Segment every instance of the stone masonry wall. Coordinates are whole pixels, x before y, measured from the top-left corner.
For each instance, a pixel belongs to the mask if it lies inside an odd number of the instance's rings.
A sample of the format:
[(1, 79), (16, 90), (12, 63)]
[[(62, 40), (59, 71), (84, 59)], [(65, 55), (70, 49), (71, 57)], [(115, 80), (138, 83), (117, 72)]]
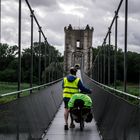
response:
[(93, 27), (90, 28), (88, 25), (84, 29), (74, 28), (70, 25), (69, 26), (64, 28), (65, 36), (65, 43), (64, 60), (64, 70), (67, 74), (69, 72), (69, 68), (72, 66), (73, 66), (78, 63), (80, 64), (80, 66), (85, 70), (83, 71), (89, 75), (91, 74), (89, 73), (92, 66), (92, 41)]

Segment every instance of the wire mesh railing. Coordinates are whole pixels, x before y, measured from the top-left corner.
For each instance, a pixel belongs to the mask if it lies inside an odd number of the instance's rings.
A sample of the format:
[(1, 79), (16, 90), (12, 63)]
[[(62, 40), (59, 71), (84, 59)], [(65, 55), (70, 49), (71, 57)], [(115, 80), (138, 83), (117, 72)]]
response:
[[(39, 22), (31, 5), (28, 0), (20, 0), (16, 3), (16, 7), (17, 5), (16, 11), (18, 14), (17, 24), (18, 26), (17, 32), (18, 36), (18, 45), (15, 45), (15, 47), (9, 45), (4, 43), (0, 43), (1, 48), (3, 48), (7, 47), (7, 50), (5, 48), (5, 51), (9, 51), (10, 49), (14, 51), (11, 61), (7, 62), (7, 66), (6, 64), (6, 60), (10, 58), (9, 57), (11, 55), (7, 55), (8, 57), (3, 57), (1, 60), (0, 65), (2, 65), (5, 60), (5, 67), (1, 68), (0, 67), (0, 72), (1, 78), (3, 73), (8, 76), (2, 79), (0, 79), (1, 82), (17, 82), (17, 91), (14, 91), (11, 93), (0, 92), (1, 96), (2, 97), (6, 95), (11, 95), (16, 94), (18, 99), (20, 97), (20, 93), (24, 92), (25, 91), (29, 91), (31, 94), (33, 89), (38, 89), (35, 87), (41, 87), (44, 85), (48, 85), (45, 83), (49, 83), (57, 80), (63, 77), (63, 58), (59, 52), (55, 47), (49, 44), (46, 36), (44, 31)], [(23, 41), (23, 36), (26, 35), (22, 32), (26, 29), (25, 28), (27, 29), (29, 36), (28, 40), (28, 44), (26, 47), (24, 44), (25, 38)], [(29, 83), (28, 87), (21, 88), (23, 83)], [(16, 66), (9, 67), (10, 64), (15, 65), (13, 64), (14, 62)], [(22, 15), (23, 11), (26, 12), (26, 15)], [(11, 7), (12, 9), (12, 5), (11, 3)], [(4, 15), (2, 12), (2, 16)], [(26, 24), (23, 22), (27, 22)], [(24, 26), (28, 25), (28, 27)], [(11, 73), (8, 71), (12, 71)], [(1, 9), (1, 4), (0, 7)], [(1, 56), (2, 58), (2, 53)]]
[[(125, 94), (124, 98), (128, 98), (132, 94), (138, 98), (139, 98), (139, 90), (138, 92), (140, 79), (139, 77), (140, 73), (139, 59), (140, 61), (140, 54), (128, 51), (128, 21), (129, 16), (128, 13), (129, 12), (128, 5), (128, 0), (120, 0), (119, 4), (116, 10), (113, 18), (106, 34), (103, 42), (101, 46), (98, 46), (98, 52), (94, 60), (92, 70), (92, 78), (99, 83), (105, 86), (108, 85), (109, 88), (114, 88), (115, 91), (122, 90), (124, 90), (119, 92), (121, 93), (125, 93)], [(119, 46), (118, 40), (118, 36), (122, 36), (124, 40), (123, 50), (121, 47), (123, 46)], [(131, 83), (131, 88), (136, 87), (136, 91), (130, 91), (129, 89), (128, 82)], [(119, 20), (119, 14), (123, 19), (123, 23), (122, 20)], [(134, 61), (133, 62), (132, 56), (136, 61), (136, 63), (133, 63)], [(124, 26), (122, 31), (122, 25)], [(130, 61), (133, 64), (131, 66)], [(124, 9), (124, 13), (122, 12)]]
[[(121, 140), (121, 139), (126, 140), (132, 139), (134, 140), (138, 140), (140, 135), (139, 130), (140, 130), (139, 117), (140, 110), (138, 105), (134, 105), (119, 97), (113, 94), (116, 92), (129, 97), (131, 96), (132, 99), (140, 100), (140, 98), (136, 96), (127, 94), (128, 93), (123, 92), (100, 83), (88, 77), (87, 75), (83, 74), (82, 76), (83, 82), (87, 84), (89, 88), (93, 88), (91, 96), (94, 102), (93, 105), (94, 118), (96, 122), (97, 128), (98, 126), (99, 134), (103, 137), (101, 138), (106, 140), (110, 139), (112, 140), (116, 139)], [(108, 90), (109, 88), (109, 92)]]
[(8, 93), (2, 94), (1, 93), (0, 98), (5, 97), (11, 96), (12, 95), (16, 95), (22, 93), (22, 94), (27, 91), (29, 91), (36, 90), (37, 88), (37, 90), (41, 88), (43, 88), (47, 86), (49, 86), (58, 82), (62, 80), (62, 77), (61, 79), (55, 80), (55, 81), (44, 84), (38, 86), (34, 86), (34, 87), (21, 90)]

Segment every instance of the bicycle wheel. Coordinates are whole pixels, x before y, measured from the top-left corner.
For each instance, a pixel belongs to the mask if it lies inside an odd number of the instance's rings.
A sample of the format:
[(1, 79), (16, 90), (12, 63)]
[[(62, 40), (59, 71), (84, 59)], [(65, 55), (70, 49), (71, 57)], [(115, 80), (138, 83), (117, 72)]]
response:
[(84, 125), (84, 121), (85, 120), (81, 119), (80, 124), (80, 130), (83, 131)]
[(82, 111), (81, 109), (80, 118), (80, 130), (83, 131), (84, 125), (84, 120), (82, 115)]

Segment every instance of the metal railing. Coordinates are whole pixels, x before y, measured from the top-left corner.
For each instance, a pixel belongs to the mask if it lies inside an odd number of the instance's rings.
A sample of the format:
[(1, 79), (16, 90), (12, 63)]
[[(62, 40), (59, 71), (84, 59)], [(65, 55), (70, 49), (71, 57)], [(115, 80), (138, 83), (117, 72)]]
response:
[[(102, 44), (98, 49), (99, 49), (98, 53), (95, 58), (93, 64), (93, 66), (91, 70), (93, 75), (92, 74), (92, 78), (98, 82), (109, 86), (110, 86), (113, 82), (115, 90), (117, 87), (118, 70), (117, 63), (117, 58), (118, 40), (118, 18), (120, 9), (123, 5), (122, 4), (124, 3), (124, 7), (125, 11), (124, 16), (124, 43), (123, 62), (123, 72), (121, 72), (125, 74), (122, 75), (123, 87), (124, 92), (127, 92), (127, 80), (128, 76), (127, 71), (128, 67), (127, 69), (127, 38), (128, 34), (127, 32), (128, 28), (127, 24), (128, 20), (128, 0), (120, 0), (119, 4), (116, 10), (113, 18), (106, 34)], [(111, 40), (113, 27), (114, 26), (114, 45), (113, 47)], [(111, 54), (112, 53), (114, 54)]]
[(101, 87), (106, 88), (104, 89), (108, 89), (114, 92), (121, 93), (119, 94), (125, 95), (132, 98), (136, 99), (140, 101), (140, 97), (138, 96), (133, 95), (126, 92), (121, 91), (116, 89), (103, 84), (96, 81), (89, 77), (85, 74), (88, 78), (96, 84), (100, 86)]
[[(98, 69), (96, 68), (96, 72), (98, 76), (96, 78), (97, 81), (105, 84), (106, 80), (106, 77), (108, 77), (108, 85), (110, 85), (110, 55), (111, 38), (111, 32), (113, 24), (115, 24), (115, 49), (114, 53), (115, 51), (114, 62), (114, 83), (116, 86), (116, 74), (117, 70), (116, 63), (116, 57), (117, 45), (117, 41), (118, 19), (118, 14), (123, 2), (123, 0), (121, 0), (116, 11), (115, 10), (115, 14), (109, 27), (102, 44), (100, 48), (99, 49), (98, 53), (95, 58), (93, 63), (93, 67), (92, 68), (94, 72), (94, 68), (97, 67), (98, 67)], [(127, 34), (127, 16), (125, 16), (125, 38), (126, 42), (125, 46), (127, 49), (127, 36), (126, 38)], [(108, 39), (108, 47), (106, 51), (106, 49), (107, 37)], [(106, 70), (106, 62), (109, 68)], [(127, 0), (126, 0), (126, 4), (125, 2), (126, 7), (128, 7), (127, 2)], [(126, 60), (125, 58), (124, 63), (126, 64)], [(126, 65), (125, 66), (124, 64), (125, 70), (126, 72)], [(126, 76), (124, 80), (125, 82), (126, 80)], [(127, 13), (129, 11), (124, 11)], [(106, 52), (108, 53), (106, 57)], [(107, 62), (108, 61), (107, 63), (106, 61), (107, 58)], [(126, 15), (128, 14), (124, 14)], [(109, 76), (106, 76), (107, 75)]]
[[(48, 44), (47, 38), (43, 31), (41, 26), (37, 18), (33, 9), (28, 0), (23, 0), (25, 1), (19, 0), (18, 1), (18, 52), (17, 57), (18, 61), (17, 78), (17, 89), (18, 91), (13, 92), (5, 94), (0, 95), (0, 97), (3, 97), (11, 95), (17, 95), (17, 98), (20, 98), (20, 93), (27, 91), (31, 91), (29, 92), (32, 93), (32, 90), (39, 88), (45, 85), (49, 85), (53, 81), (62, 77), (59, 73), (55, 73), (55, 76), (53, 71), (46, 72), (46, 69), (48, 65), (49, 67), (52, 62), (53, 61), (58, 64), (59, 63), (57, 59), (57, 58), (54, 59), (56, 60), (52, 60), (52, 55), (54, 52), (55, 51), (49, 43)], [(28, 67), (28, 71), (30, 79), (28, 83), (30, 84), (30, 88), (23, 90), (21, 90), (22, 69), (22, 61), (21, 63), (22, 56), (21, 52), (22, 46), (21, 42), (22, 40), (22, 21), (21, 23), (22, 17), (22, 7), (24, 1), (26, 5), (29, 10), (30, 24), (30, 47), (30, 61), (29, 59), (30, 66)], [(38, 45), (38, 49), (37, 56), (36, 55), (37, 59), (38, 67), (34, 69), (34, 57), (33, 55), (35, 55), (34, 44), (33, 40), (34, 38), (34, 22), (37, 26), (37, 31), (39, 35), (37, 45)], [(33, 87), (34, 76), (36, 76), (35, 79), (38, 83), (39, 86)], [(43, 54), (41, 48), (42, 42), (44, 46), (43, 50)], [(38, 74), (34, 75), (34, 74), (35, 69), (38, 73)], [(0, 12), (0, 20), (1, 18), (1, 10)], [(41, 75), (43, 72), (44, 70), (44, 74), (43, 76)], [(1, 22), (0, 24), (0, 30), (1, 28)], [(1, 38), (1, 32), (0, 34), (0, 40)], [(1, 9), (1, 4), (0, 6), (0, 11)], [(46, 82), (50, 82), (49, 83), (46, 84)], [(57, 56), (53, 56), (54, 57), (58, 57)], [(48, 61), (47, 63), (47, 59), (48, 57)], [(1, 0), (0, 0), (0, 4), (1, 2)], [(48, 73), (48, 75), (45, 74)], [(22, 82), (24, 82), (23, 79)], [(43, 36), (43, 40), (42, 38)], [(48, 49), (48, 53), (47, 51)]]
[(0, 1), (0, 44), (1, 42), (1, 0)]
[(16, 95), (27, 91), (31, 91), (37, 89), (39, 89), (43, 87), (49, 86), (58, 82), (62, 80), (62, 79), (62, 78), (55, 81), (51, 82), (41, 85), (30, 88), (24, 89), (25, 90), (16, 91), (8, 93), (2, 94), (1, 93), (0, 98), (9, 96), (14, 95)]
[[(28, 0), (25, 0), (26, 3), (31, 13), (31, 17), (30, 15), (31, 19), (31, 71), (30, 76), (31, 74), (30, 79), (31, 77), (30, 82), (30, 86), (32, 89), (33, 73), (33, 23), (34, 19), (36, 24), (37, 24), (39, 31), (39, 57), (38, 72), (39, 70), (38, 75), (39, 84), (40, 86), (41, 65), (41, 35), (43, 35), (45, 42), (45, 46), (48, 42), (47, 43), (47, 38), (44, 33), (34, 13), (34, 11), (31, 7), (30, 2), (29, 4)], [(19, 46), (18, 53), (18, 92), (21, 88), (20, 89), (21, 77), (21, 17), (22, 5), (21, 0), (19, 0), (19, 28), (18, 33), (19, 31), (18, 40), (18, 48)], [(20, 97), (19, 93), (18, 95), (18, 99)], [(46, 52), (46, 46), (45, 48), (45, 54)], [(45, 63), (46, 61), (46, 57), (45, 58)], [(46, 54), (44, 55), (46, 56)], [(46, 82), (46, 79), (45, 80)]]

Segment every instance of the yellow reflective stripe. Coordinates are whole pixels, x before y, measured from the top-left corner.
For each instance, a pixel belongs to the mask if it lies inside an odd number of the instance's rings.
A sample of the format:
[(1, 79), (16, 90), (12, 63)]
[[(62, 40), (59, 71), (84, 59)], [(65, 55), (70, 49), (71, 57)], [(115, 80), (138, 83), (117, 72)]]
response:
[(79, 93), (79, 90), (77, 89), (65, 89), (64, 88), (63, 93), (70, 94)]
[(63, 93), (63, 99), (64, 97), (71, 98), (73, 94)]
[(63, 97), (71, 98), (74, 94), (79, 94), (79, 92), (75, 92), (77, 93), (63, 93)]
[(79, 89), (76, 89), (66, 88), (62, 91), (65, 93), (67, 92), (68, 93), (74, 93), (79, 92)]
[(74, 89), (78, 89), (78, 87), (74, 87), (66, 86), (63, 88), (69, 88)]

